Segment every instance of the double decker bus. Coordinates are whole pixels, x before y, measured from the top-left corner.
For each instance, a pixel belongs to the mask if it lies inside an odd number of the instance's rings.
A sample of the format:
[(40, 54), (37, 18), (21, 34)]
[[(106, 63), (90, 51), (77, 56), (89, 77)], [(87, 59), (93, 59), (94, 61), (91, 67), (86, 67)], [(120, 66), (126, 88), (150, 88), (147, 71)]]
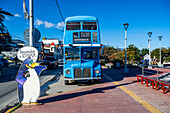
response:
[(101, 82), (102, 78), (101, 70), (101, 66), (99, 63), (99, 50), (102, 46), (100, 38), (99, 23), (97, 18), (92, 16), (72, 16), (74, 17), (70, 17), (66, 18), (65, 23), (64, 31), (64, 35), (63, 52), (64, 52), (63, 71), (65, 84), (68, 85), (70, 81), (74, 80), (74, 81), (78, 80), (79, 81), (86, 81), (90, 80), (94, 81)]

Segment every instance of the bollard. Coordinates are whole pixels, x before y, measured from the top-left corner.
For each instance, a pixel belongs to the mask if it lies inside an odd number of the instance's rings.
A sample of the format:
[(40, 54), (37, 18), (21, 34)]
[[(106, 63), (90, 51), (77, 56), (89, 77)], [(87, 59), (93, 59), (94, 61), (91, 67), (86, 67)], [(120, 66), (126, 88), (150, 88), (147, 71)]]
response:
[(144, 75), (144, 66), (142, 64), (142, 75)]
[(159, 68), (158, 70), (159, 67), (157, 65), (157, 79), (158, 81), (159, 72)]

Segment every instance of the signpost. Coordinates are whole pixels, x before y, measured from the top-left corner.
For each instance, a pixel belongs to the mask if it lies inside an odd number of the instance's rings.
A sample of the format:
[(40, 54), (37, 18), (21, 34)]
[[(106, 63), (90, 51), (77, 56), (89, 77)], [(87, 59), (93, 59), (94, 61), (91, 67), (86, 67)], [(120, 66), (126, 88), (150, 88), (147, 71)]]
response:
[[(41, 35), (40, 31), (36, 28), (34, 28), (34, 33), (33, 31), (34, 35), (33, 41), (35, 42), (38, 42), (41, 36)], [(30, 29), (28, 27), (24, 32), (24, 37), (27, 42), (29, 42), (30, 38), (29, 40), (30, 32), (29, 34)]]

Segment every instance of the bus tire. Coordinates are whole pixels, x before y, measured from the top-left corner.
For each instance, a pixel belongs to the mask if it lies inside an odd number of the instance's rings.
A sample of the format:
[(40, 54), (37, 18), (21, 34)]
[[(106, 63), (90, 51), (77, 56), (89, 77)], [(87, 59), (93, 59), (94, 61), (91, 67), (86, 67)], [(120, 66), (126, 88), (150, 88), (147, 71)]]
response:
[(100, 80), (97, 80), (97, 83), (102, 83), (102, 79), (98, 79)]
[(65, 85), (69, 85), (69, 80), (64, 80), (65, 84)]

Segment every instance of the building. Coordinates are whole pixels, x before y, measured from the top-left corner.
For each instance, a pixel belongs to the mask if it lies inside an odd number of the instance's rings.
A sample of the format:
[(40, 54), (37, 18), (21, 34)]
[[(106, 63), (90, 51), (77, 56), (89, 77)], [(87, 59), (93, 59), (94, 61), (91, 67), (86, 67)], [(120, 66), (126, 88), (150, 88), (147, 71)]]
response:
[(57, 58), (60, 58), (61, 57), (62, 49), (61, 45), (61, 41), (60, 41), (57, 39), (45, 39), (45, 37), (42, 41), (42, 50), (41, 54), (42, 58), (46, 56), (53, 56)]

